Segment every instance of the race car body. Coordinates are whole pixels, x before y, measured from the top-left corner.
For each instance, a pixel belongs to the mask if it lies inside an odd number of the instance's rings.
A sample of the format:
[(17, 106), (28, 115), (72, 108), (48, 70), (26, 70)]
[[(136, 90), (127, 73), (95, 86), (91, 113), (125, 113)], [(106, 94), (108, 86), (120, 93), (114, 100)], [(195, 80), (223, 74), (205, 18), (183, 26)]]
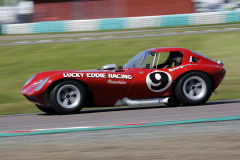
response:
[(50, 113), (66, 114), (79, 112), (83, 106), (103, 106), (126, 105), (136, 106), (149, 105), (157, 105), (163, 103), (170, 105), (199, 105), (205, 103), (224, 78), (226, 71), (221, 61), (214, 61), (207, 57), (197, 52), (182, 48), (164, 47), (149, 49), (138, 54), (123, 66), (116, 68), (115, 64), (106, 65), (97, 70), (71, 70), (49, 71), (39, 73), (33, 76), (27, 81), (22, 89), (22, 94), (30, 101), (36, 104), (39, 109), (45, 112)]

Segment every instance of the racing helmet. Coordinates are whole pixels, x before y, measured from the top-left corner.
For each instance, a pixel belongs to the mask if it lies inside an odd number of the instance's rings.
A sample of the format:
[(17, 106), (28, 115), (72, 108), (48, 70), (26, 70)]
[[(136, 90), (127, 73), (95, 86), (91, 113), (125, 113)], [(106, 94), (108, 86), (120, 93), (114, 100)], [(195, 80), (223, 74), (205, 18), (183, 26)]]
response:
[(177, 51), (178, 52), (174, 51), (176, 52), (171, 52), (169, 58), (170, 63), (170, 67), (175, 67), (181, 65), (183, 58), (183, 54), (182, 53)]

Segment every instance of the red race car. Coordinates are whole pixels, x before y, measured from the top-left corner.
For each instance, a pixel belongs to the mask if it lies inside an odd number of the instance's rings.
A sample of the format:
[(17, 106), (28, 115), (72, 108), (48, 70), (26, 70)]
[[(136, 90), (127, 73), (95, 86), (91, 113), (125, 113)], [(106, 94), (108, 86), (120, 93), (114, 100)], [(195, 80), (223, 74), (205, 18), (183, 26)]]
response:
[(21, 92), (28, 100), (34, 103), (40, 110), (50, 114), (67, 114), (78, 113), (83, 107), (92, 106), (111, 106), (124, 105), (135, 106), (158, 105), (162, 103), (171, 106), (176, 106), (181, 104), (186, 105), (200, 105), (205, 103), (224, 78), (226, 71), (221, 60), (214, 61), (207, 57), (197, 52), (183, 48), (165, 47), (159, 47), (146, 50), (138, 54), (123, 66), (116, 68), (115, 64), (104, 65), (102, 69), (92, 70), (71, 70), (47, 71), (39, 73), (31, 77), (24, 85)]

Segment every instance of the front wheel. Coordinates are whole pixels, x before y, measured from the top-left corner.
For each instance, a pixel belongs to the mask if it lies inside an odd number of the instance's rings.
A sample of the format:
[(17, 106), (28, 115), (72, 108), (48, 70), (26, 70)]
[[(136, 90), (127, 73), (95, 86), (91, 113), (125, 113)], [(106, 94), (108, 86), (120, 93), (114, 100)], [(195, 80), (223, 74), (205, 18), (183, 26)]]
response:
[(200, 72), (190, 72), (181, 78), (177, 85), (175, 89), (175, 94), (177, 99), (183, 103), (183, 105), (200, 105), (205, 103), (210, 97), (212, 93), (213, 89), (213, 85), (211, 79), (207, 74)]
[(54, 87), (50, 93), (50, 97), (49, 100), (50, 104), (58, 114), (72, 114), (77, 113), (81, 110), (85, 103), (86, 99), (86, 93), (85, 89), (83, 85), (75, 81), (65, 81), (61, 83), (60, 83)]

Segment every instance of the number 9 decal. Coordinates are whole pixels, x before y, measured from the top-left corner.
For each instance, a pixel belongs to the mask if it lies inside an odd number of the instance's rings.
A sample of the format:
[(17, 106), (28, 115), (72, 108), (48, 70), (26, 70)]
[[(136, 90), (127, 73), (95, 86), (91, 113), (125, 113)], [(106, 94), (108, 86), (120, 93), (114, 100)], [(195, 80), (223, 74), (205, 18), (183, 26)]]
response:
[(160, 71), (155, 71), (150, 73), (149, 73), (146, 78), (146, 82), (149, 89), (154, 92), (161, 92), (166, 90), (171, 85), (172, 79), (171, 75), (169, 73)]

